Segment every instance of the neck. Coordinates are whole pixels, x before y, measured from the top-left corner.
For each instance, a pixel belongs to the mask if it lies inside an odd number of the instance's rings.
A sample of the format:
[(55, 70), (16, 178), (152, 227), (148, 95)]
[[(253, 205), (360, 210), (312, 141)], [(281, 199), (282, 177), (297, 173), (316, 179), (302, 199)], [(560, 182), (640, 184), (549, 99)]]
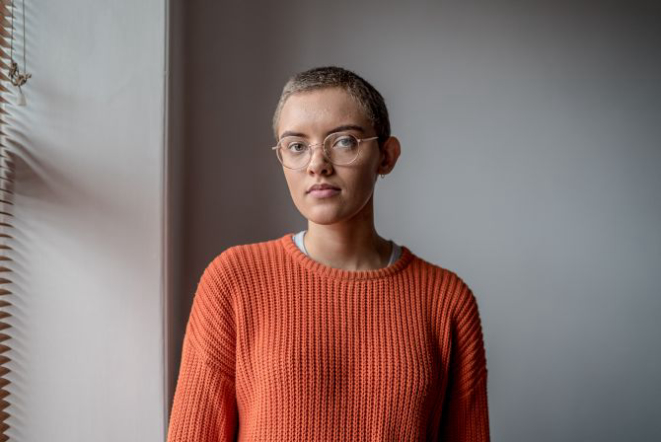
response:
[(391, 242), (378, 235), (374, 226), (373, 211), (370, 199), (365, 211), (350, 220), (344, 222), (326, 225), (318, 224), (308, 220), (308, 228), (304, 238), (305, 247), (310, 257), (316, 261), (328, 266), (352, 271), (371, 270), (382, 268), (387, 266), (392, 249)]

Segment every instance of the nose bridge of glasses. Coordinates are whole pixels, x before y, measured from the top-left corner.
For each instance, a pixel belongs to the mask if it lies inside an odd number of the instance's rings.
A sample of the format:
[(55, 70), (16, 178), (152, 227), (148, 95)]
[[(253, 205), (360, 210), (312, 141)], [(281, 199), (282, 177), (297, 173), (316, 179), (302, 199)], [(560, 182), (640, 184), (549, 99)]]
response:
[(321, 159), (322, 163), (330, 162), (330, 159), (324, 143), (309, 144), (307, 150), (308, 164), (314, 164), (314, 153), (313, 148), (319, 148)]
[(327, 148), (328, 138), (321, 141), (323, 142), (317, 143), (307, 143), (307, 152), (310, 157), (312, 157), (314, 153), (314, 149), (319, 147), (321, 152), (322, 156), (327, 156)]
[(321, 143), (308, 143), (307, 145), (308, 149), (312, 150), (315, 147), (324, 147), (325, 143), (323, 142)]

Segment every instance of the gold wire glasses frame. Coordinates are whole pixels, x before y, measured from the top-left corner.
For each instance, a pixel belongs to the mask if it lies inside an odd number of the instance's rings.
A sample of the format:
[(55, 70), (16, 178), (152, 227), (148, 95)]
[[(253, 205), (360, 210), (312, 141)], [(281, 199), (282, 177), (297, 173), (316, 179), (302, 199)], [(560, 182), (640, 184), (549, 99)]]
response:
[[(320, 146), (323, 147), (322, 151), (326, 159), (333, 164), (338, 165), (347, 165), (353, 163), (359, 156), (361, 149), (362, 142), (369, 141), (379, 138), (378, 136), (366, 138), (358, 138), (351, 134), (345, 133), (331, 133), (326, 137), (322, 143), (311, 144), (299, 137), (284, 137), (271, 149), (276, 151), (276, 155), (278, 159), (283, 166), (293, 170), (297, 170), (307, 167), (312, 157), (312, 148)], [(303, 150), (296, 150), (292, 149), (297, 145), (305, 146)], [(350, 144), (341, 144), (346, 142)], [(293, 164), (298, 165), (295, 168)]]

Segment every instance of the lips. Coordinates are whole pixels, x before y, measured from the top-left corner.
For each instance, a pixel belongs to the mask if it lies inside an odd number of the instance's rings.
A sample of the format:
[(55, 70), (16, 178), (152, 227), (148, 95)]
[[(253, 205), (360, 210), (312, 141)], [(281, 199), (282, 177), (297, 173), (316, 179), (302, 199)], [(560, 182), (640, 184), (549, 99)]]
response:
[(336, 188), (328, 187), (327, 188), (321, 189), (312, 189), (308, 194), (315, 198), (326, 198), (334, 196), (339, 194), (340, 190)]
[(312, 186), (308, 189), (308, 193), (315, 190), (324, 190), (328, 189), (333, 190), (339, 190), (339, 187), (332, 185), (324, 183), (325, 184), (316, 184)]

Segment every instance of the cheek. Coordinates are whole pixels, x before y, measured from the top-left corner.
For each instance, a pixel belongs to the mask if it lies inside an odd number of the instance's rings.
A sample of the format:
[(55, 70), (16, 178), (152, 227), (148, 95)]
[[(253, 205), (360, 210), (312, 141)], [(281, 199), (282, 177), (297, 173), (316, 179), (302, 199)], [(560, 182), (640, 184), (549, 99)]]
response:
[(379, 160), (374, 158), (369, 158), (365, 163), (361, 164), (361, 167), (355, 170), (354, 182), (362, 191), (366, 192), (371, 193), (375, 185), (376, 180), (374, 179), (378, 177), (376, 174), (377, 166), (376, 162)]
[(361, 168), (345, 178), (345, 183), (350, 193), (352, 203), (362, 205), (369, 199), (374, 189), (374, 182), (373, 175), (368, 168)]
[(301, 197), (300, 192), (301, 194), (301, 180), (296, 177), (295, 175), (290, 172), (285, 171), (284, 173), (287, 184), (292, 197), (295, 199), (300, 199)]

